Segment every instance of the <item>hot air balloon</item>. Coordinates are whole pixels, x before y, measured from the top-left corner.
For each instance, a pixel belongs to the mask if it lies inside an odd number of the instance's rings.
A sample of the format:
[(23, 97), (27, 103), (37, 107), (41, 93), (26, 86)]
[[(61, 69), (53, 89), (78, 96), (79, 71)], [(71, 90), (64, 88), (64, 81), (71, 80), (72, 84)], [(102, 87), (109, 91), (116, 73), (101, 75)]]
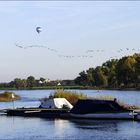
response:
[(40, 27), (36, 27), (36, 32), (37, 30), (38, 34), (42, 31), (42, 28)]

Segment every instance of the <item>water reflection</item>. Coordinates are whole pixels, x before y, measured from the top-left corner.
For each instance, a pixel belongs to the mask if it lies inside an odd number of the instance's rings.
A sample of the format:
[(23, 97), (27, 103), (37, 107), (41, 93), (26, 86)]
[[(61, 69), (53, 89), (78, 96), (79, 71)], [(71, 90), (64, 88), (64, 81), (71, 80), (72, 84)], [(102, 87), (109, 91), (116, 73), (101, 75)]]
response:
[(99, 131), (110, 131), (117, 132), (118, 130), (117, 126), (118, 122), (119, 121), (115, 121), (111, 120), (112, 121), (106, 120), (91, 120), (83, 119), (85, 120), (79, 119), (81, 120), (77, 119), (71, 119), (70, 121), (74, 123), (77, 128), (84, 129), (91, 129)]
[(47, 139), (52, 140), (86, 140), (84, 139), (89, 140), (95, 139), (102, 140), (130, 140), (134, 139), (136, 140), (140, 138), (140, 122), (127, 121), (111, 120), (99, 120), (73, 119), (69, 120), (61, 119), (40, 118), (22, 117), (14, 117), (0, 116), (1, 117), (0, 126), (1, 124), (0, 131), (0, 139), (7, 140), (26, 140), (32, 140), (30, 139), (39, 140), (43, 140)]
[(60, 131), (62, 131), (66, 128), (64, 127), (67, 127), (69, 121), (68, 120), (56, 119), (55, 118), (54, 123), (55, 127)]

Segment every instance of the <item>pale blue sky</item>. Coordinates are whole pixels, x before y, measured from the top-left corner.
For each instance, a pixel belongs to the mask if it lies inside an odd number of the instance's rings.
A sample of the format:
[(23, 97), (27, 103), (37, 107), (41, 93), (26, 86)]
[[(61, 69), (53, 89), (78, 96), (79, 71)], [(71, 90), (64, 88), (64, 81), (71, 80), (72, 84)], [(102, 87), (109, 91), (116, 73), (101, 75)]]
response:
[[(35, 76), (37, 78), (44, 77), (52, 80), (61, 79), (72, 79), (78, 76), (79, 72), (86, 70), (90, 67), (95, 67), (110, 59), (111, 57), (116, 58), (120, 58), (126, 55), (130, 55), (136, 52), (140, 49), (140, 41), (139, 37), (140, 31), (140, 2), (116, 1), (103, 2), (89, 1), (71, 1), (57, 1), (49, 2), (51, 1), (37, 2), (33, 1), (27, 2), (17, 2), (19, 1), (6, 2), (0, 1), (0, 25), (1, 29), (0, 54), (0, 82), (10, 81), (17, 77), (20, 78), (26, 78), (31, 75)], [(57, 52), (50, 51), (46, 48), (35, 48), (21, 49), (15, 46), (15, 43), (25, 46), (34, 45), (42, 45), (48, 47), (48, 48), (57, 50)], [(36, 26), (41, 26), (43, 30), (39, 35), (35, 30)], [(117, 52), (121, 49), (123, 50), (121, 53)], [(89, 50), (95, 51), (86, 53)], [(104, 50), (104, 53), (99, 51)], [(71, 58), (68, 56), (74, 56)]]

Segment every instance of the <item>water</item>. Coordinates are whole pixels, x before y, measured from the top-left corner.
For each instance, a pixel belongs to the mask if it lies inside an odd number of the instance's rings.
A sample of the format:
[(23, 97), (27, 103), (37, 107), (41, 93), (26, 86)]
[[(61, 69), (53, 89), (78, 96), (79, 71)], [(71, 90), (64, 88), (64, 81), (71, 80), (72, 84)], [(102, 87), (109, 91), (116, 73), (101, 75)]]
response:
[[(20, 117), (8, 117), (4, 115), (0, 115), (0, 140), (36, 140), (92, 140), (132, 140), (132, 139), (136, 140), (140, 140), (140, 122), (138, 121), (126, 121), (106, 120), (81, 120), (73, 119), (69, 120), (59, 119), (36, 118)], [(36, 107), (40, 105), (39, 99), (44, 97), (48, 97), (51, 92), (52, 94), (53, 90), (16, 90), (14, 92), (22, 97), (22, 101), (15, 101), (14, 104), (15, 107), (32, 107), (30, 106)], [(109, 90), (104, 91), (104, 90), (99, 92), (95, 90), (77, 90), (77, 92), (81, 92), (89, 96), (104, 95), (111, 95), (124, 102), (132, 105), (136, 105), (140, 106), (140, 92), (138, 91), (107, 91)], [(0, 103), (0, 108), (12, 108), (14, 103), (10, 102), (8, 103)]]

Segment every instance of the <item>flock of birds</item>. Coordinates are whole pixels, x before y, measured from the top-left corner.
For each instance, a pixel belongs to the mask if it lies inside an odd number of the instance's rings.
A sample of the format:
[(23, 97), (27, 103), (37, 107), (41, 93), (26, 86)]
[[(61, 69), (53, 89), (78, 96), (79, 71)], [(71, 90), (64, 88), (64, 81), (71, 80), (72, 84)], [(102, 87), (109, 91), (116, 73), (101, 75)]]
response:
[[(103, 50), (98, 50), (100, 49), (96, 50), (89, 50), (85, 51), (83, 55), (68, 55), (60, 54), (58, 50), (53, 49), (46, 46), (40, 45), (34, 45), (24, 46), (17, 44), (15, 44), (16, 46), (22, 49), (35, 48), (44, 48), (48, 50), (49, 51), (54, 52), (58, 54), (58, 57), (69, 58), (91, 58), (95, 57), (95, 55), (100, 53), (104, 53), (107, 51)], [(120, 54), (121, 53), (126, 53), (127, 51), (131, 52), (129, 51), (133, 52), (137, 52), (140, 51), (140, 49), (130, 48), (123, 48), (125, 49), (120, 49), (116, 51), (116, 52)], [(114, 56), (112, 56), (108, 59), (117, 59), (118, 57), (118, 55)]]
[(23, 46), (16, 43), (15, 45), (20, 48), (24, 49), (33, 48), (45, 48), (49, 50), (50, 51), (57, 52), (57, 50), (49, 48), (46, 46), (39, 45), (35, 45)]
[[(40, 45), (32, 45), (26, 46), (20, 45), (17, 43), (15, 43), (15, 47), (16, 46), (22, 49), (35, 48), (44, 48), (48, 50), (49, 51), (54, 52), (58, 54), (58, 57), (69, 58), (91, 58), (96, 57), (94, 56), (98, 53), (102, 53), (106, 52), (106, 50), (100, 49), (96, 49), (86, 50), (83, 55), (67, 55), (59, 54), (61, 53), (57, 50), (50, 48), (46, 46)], [(115, 51), (119, 54), (123, 53), (122, 54), (129, 52), (129, 53), (131, 52), (135, 53), (133, 52), (137, 52), (140, 51), (140, 47), (139, 49), (133, 48), (120, 48), (120, 49)], [(40, 27), (36, 27), (36, 32), (39, 34), (42, 30), (42, 28)], [(112, 56), (108, 59), (117, 59), (118, 57), (118, 55), (114, 56)]]

